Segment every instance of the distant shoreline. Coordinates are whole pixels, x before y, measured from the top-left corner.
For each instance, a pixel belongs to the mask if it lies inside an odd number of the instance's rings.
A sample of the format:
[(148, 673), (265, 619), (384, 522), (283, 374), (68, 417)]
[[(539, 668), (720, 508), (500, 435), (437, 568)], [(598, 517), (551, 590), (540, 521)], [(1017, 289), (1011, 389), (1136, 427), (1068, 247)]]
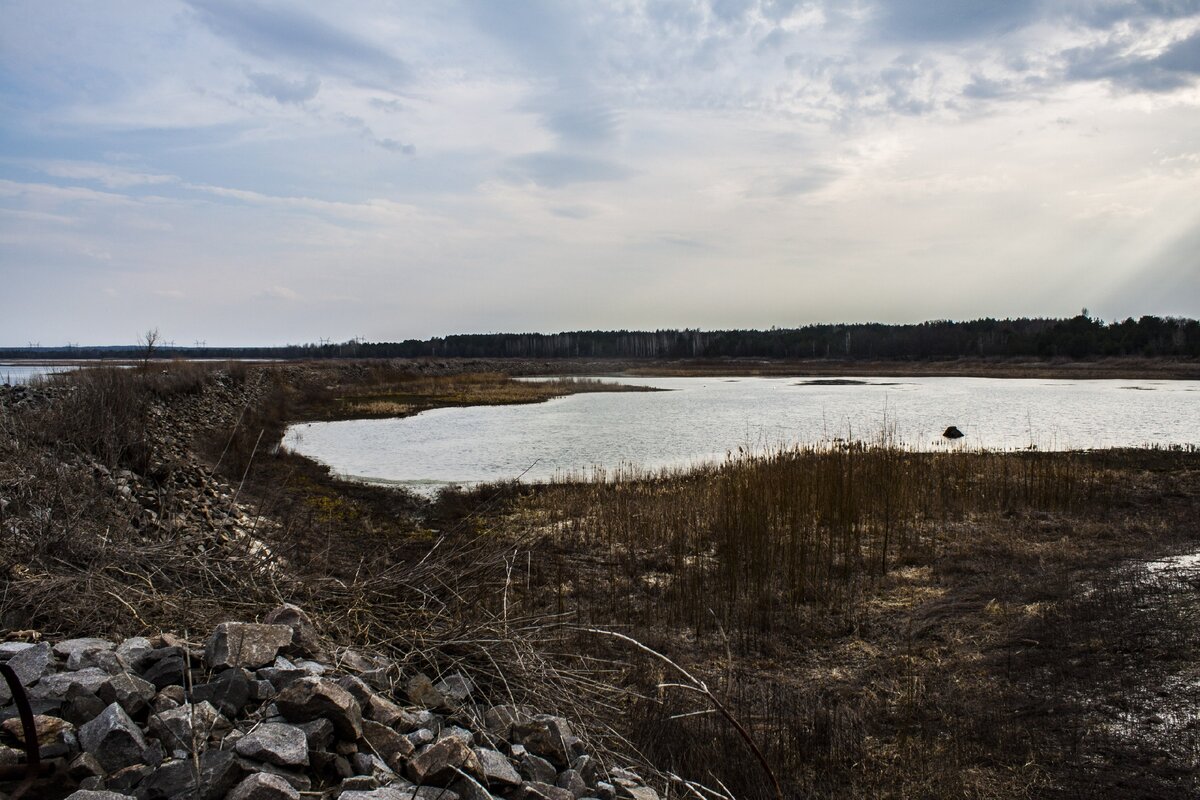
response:
[[(779, 377), (958, 377), (1054, 379), (1200, 380), (1200, 359), (1173, 357), (1121, 357), (1094, 359), (974, 358), (928, 360), (794, 359), (734, 358), (709, 359), (491, 358), (444, 358), (233, 359), (195, 358), (152, 358), (151, 363), (194, 360), (206, 362), (235, 361), (263, 365), (387, 363), (409, 364), (442, 374), (489, 371), (518, 376), (565, 375), (663, 377), (748, 376)], [(70, 359), (0, 358), (0, 366), (135, 366), (143, 362), (126, 358)]]

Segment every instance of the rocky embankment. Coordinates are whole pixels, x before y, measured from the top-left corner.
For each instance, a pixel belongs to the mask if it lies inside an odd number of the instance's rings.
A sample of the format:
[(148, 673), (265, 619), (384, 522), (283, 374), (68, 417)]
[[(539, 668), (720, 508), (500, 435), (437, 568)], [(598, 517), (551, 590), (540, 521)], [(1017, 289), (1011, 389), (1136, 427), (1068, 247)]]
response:
[(351, 800), (490, 800), (658, 799), (658, 794), (630, 770), (602, 765), (573, 733), (570, 721), (511, 704), (490, 705), (462, 670), (434, 677), (403, 673), (394, 663), (347, 649), (330, 649), (301, 609), (284, 605), (257, 623), (230, 622), (219, 625), (202, 647), (170, 634), (114, 642), (94, 637), (48, 643), (32, 637), (0, 643), (0, 660), (18, 676), (34, 715), (40, 760), (52, 768), (49, 775), (21, 782), (28, 760), (23, 723), (10, 691), (0, 689), (0, 767), (11, 781), (0, 785), (12, 797), (69, 797), (73, 800), (172, 799), (297, 800), (302, 796)]

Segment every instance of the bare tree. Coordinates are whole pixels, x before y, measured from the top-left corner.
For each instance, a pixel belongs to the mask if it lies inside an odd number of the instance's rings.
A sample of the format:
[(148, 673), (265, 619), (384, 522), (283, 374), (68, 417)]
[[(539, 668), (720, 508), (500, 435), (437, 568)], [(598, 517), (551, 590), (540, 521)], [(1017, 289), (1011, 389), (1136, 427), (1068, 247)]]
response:
[(142, 349), (142, 361), (143, 369), (147, 368), (151, 359), (160, 340), (160, 334), (157, 328), (152, 328), (139, 337), (139, 343)]

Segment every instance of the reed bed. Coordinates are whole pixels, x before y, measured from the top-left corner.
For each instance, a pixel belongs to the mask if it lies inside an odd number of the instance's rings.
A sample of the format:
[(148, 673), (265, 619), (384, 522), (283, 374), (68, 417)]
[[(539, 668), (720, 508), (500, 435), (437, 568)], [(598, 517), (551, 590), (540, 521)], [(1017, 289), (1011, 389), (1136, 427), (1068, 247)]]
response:
[(774, 450), (697, 467), (643, 472), (594, 473), (591, 480), (551, 484), (532, 491), (520, 510), (535, 527), (561, 548), (591, 553), (604, 563), (608, 588), (606, 603), (594, 597), (576, 610), (590, 621), (654, 619), (689, 628), (697, 637), (722, 629), (750, 637), (773, 636), (812, 622), (812, 612), (846, 611), (871, 583), (889, 570), (935, 550), (948, 526), (983, 515), (1017, 514), (1030, 510), (1072, 513), (1097, 504), (1110, 494), (1112, 479), (1095, 458), (1079, 453), (917, 452), (893, 446), (836, 442)]

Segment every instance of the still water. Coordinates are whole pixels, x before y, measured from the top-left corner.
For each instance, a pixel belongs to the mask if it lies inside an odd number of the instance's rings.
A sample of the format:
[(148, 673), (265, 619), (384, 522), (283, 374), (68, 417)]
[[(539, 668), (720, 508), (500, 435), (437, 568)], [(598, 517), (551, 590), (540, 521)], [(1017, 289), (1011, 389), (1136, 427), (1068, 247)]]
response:
[[(921, 450), (967, 447), (1014, 450), (1033, 445), (1044, 451), (1122, 446), (1200, 444), (1200, 380), (1071, 380), (963, 378), (857, 378), (835, 386), (826, 379), (784, 378), (622, 378), (620, 382), (669, 391), (584, 393), (539, 404), (437, 409), (405, 419), (307, 423), (290, 427), (282, 443), (289, 449), (317, 459), (343, 475), (430, 491), (444, 485), (513, 479), (547, 480), (596, 468), (659, 468), (725, 458), (727, 453), (842, 439), (877, 440), (886, 431), (895, 443)], [(940, 435), (951, 424), (967, 435), (953, 444)]]
[(52, 373), (69, 371), (76, 368), (75, 366), (57, 365), (36, 365), (0, 363), (0, 385), (6, 384), (13, 385), (26, 383), (33, 377)]
[[(876, 440), (887, 431), (893, 441), (911, 448), (1072, 449), (1200, 443), (1200, 381), (1091, 381), (960, 378), (856, 378), (835, 386), (826, 378), (621, 378), (620, 382), (670, 391), (579, 394), (533, 405), (436, 409), (405, 419), (357, 420), (291, 426), (283, 446), (321, 461), (346, 476), (430, 490), (443, 486), (509, 479), (544, 480), (600, 468), (676, 466), (723, 458), (729, 453), (840, 439)], [(940, 435), (951, 424), (967, 435), (952, 445)]]

